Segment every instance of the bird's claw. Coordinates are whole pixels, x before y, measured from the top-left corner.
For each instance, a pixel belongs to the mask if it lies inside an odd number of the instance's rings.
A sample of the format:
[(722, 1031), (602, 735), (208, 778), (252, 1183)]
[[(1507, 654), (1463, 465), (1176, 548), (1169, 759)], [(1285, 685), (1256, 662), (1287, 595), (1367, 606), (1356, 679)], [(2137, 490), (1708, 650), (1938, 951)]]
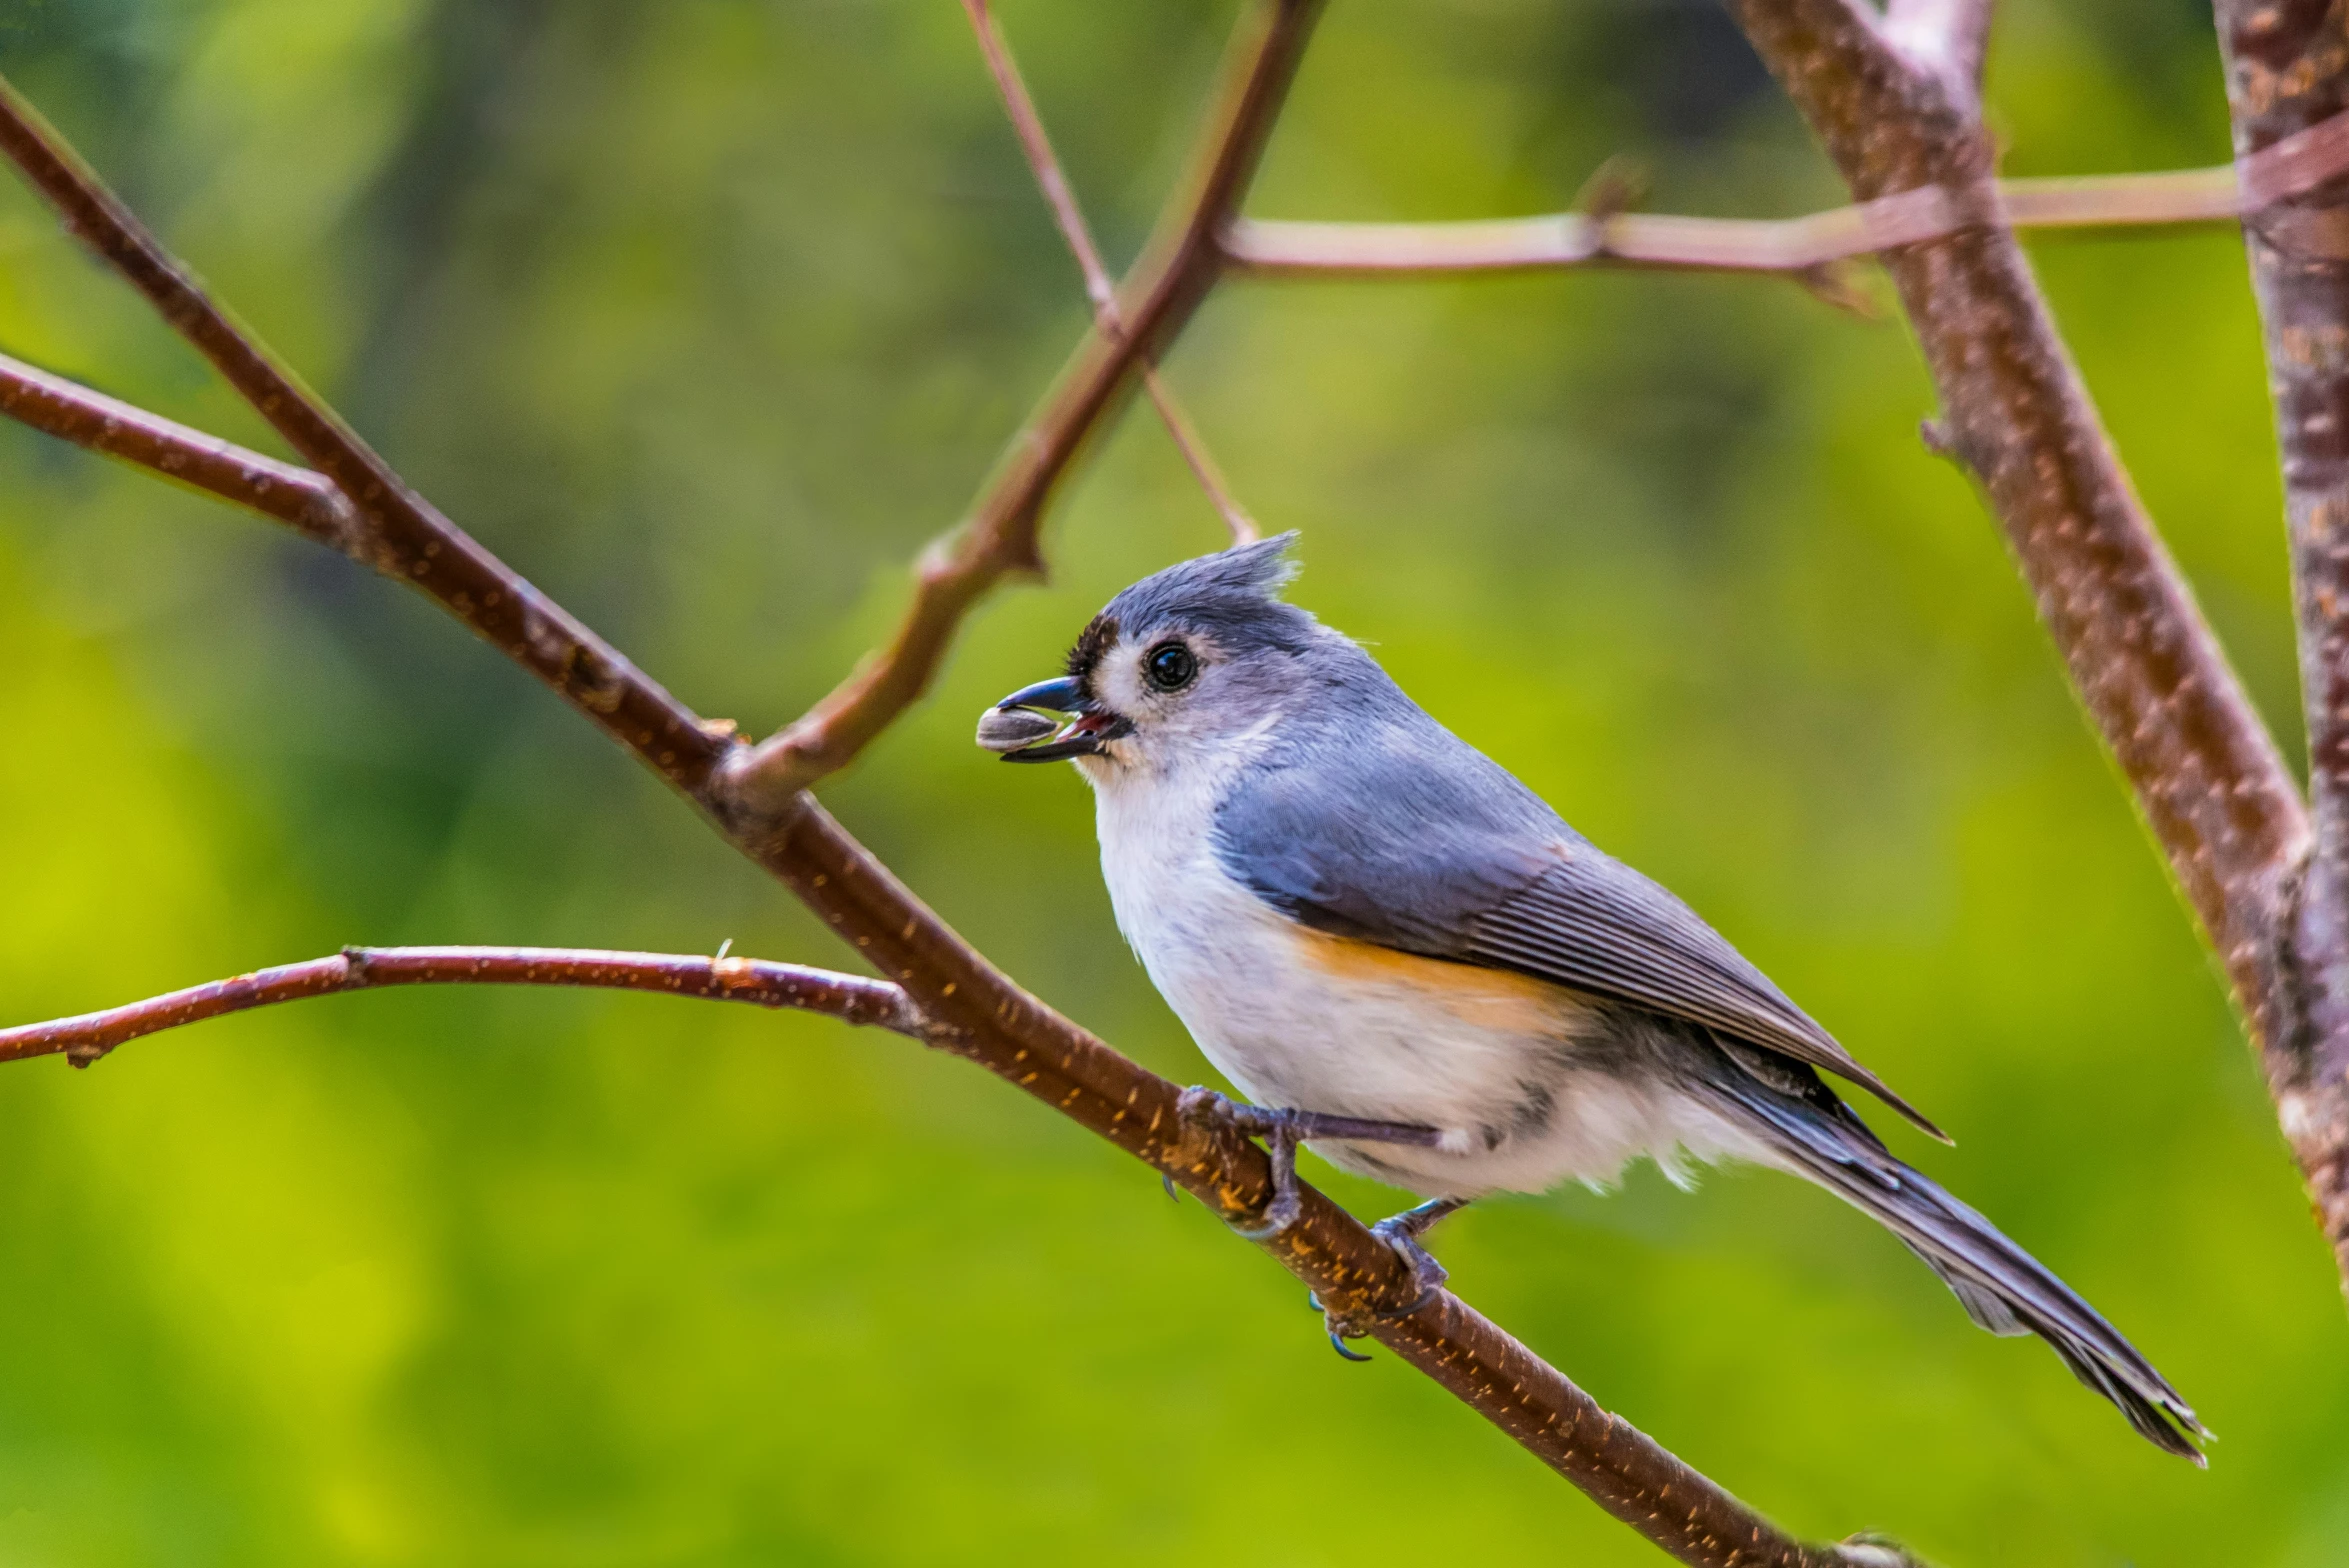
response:
[(1378, 1313), (1379, 1320), (1390, 1321), (1410, 1316), (1437, 1298), (1448, 1280), (1448, 1271), (1418, 1240), (1419, 1235), (1431, 1221), (1414, 1224), (1412, 1220), (1418, 1209), (1377, 1222), (1371, 1232), (1398, 1254), (1408, 1270), (1416, 1293), (1410, 1305), (1405, 1308)]
[(1381, 1221), (1371, 1227), (1373, 1235), (1397, 1254), (1408, 1270), (1415, 1293), (1411, 1302), (1404, 1307), (1369, 1311), (1366, 1317), (1344, 1314), (1324, 1304), (1317, 1292), (1308, 1293), (1310, 1307), (1322, 1314), (1334, 1349), (1349, 1362), (1370, 1359), (1345, 1349), (1344, 1340), (1367, 1337), (1375, 1324), (1405, 1319), (1440, 1298), (1449, 1273), (1420, 1242), (1419, 1237), (1433, 1225), (1465, 1205), (1464, 1199), (1438, 1199)]
[(1176, 1106), (1178, 1118), (1263, 1140), (1272, 1168), (1272, 1194), (1257, 1219), (1231, 1227), (1248, 1240), (1265, 1241), (1283, 1232), (1302, 1215), (1302, 1198), (1294, 1168), (1298, 1143), (1307, 1139), (1355, 1140), (1431, 1147), (1439, 1144), (1442, 1136), (1437, 1128), (1284, 1108), (1269, 1108), (1245, 1104), (1203, 1087), (1193, 1086), (1182, 1091)]
[(1271, 1195), (1255, 1219), (1245, 1222), (1226, 1220), (1233, 1232), (1250, 1241), (1267, 1241), (1289, 1228), (1302, 1214), (1302, 1201), (1295, 1170), (1299, 1112), (1247, 1105), (1199, 1085), (1184, 1089), (1176, 1104), (1179, 1118), (1263, 1140), (1271, 1168)]

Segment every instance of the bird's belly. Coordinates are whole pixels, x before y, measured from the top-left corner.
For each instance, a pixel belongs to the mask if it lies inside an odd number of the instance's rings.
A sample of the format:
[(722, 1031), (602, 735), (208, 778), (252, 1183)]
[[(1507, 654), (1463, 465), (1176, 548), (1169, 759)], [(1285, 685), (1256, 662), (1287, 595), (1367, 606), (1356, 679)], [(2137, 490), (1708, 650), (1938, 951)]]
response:
[(1618, 1017), (1564, 988), (1514, 973), (1426, 958), (1311, 931), (1281, 916), (1235, 884), (1231, 896), (1169, 903), (1163, 881), (1150, 908), (1133, 919), (1120, 899), (1120, 918), (1154, 981), (1213, 1063), (1256, 1104), (1435, 1127), (1445, 1140), (1436, 1148), (1366, 1143), (1315, 1143), (1316, 1151), (1347, 1169), (1431, 1196), (1472, 1196), (1497, 1189), (1540, 1191), (1568, 1179), (1607, 1180), (1640, 1153), (1668, 1156), (1678, 1143), (1706, 1144), (1700, 1111), (1666, 1081), (1625, 1056)]

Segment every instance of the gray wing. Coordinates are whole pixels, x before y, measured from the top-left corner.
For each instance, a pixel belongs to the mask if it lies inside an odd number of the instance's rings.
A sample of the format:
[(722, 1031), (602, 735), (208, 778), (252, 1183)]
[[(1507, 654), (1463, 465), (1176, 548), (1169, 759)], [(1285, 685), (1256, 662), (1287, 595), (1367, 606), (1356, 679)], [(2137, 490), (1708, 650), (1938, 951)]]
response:
[(1866, 1068), (1676, 896), (1631, 868), (1583, 843), (1563, 862), (1471, 920), (1461, 955), (1477, 962), (1526, 972), (1584, 990), (1627, 1000), (1774, 1050), (1863, 1086), (1928, 1134), (1947, 1140), (1939, 1128)]
[(1670, 891), (1593, 847), (1510, 774), (1438, 726), (1397, 691), (1397, 707), (1341, 725), (1292, 733), (1242, 775), (1217, 809), (1214, 841), (1224, 868), (1266, 902), (1314, 929), (1428, 956), (1513, 970), (1710, 1027), (1858, 1083), (1934, 1137), (1941, 1131), (1854, 1058)]

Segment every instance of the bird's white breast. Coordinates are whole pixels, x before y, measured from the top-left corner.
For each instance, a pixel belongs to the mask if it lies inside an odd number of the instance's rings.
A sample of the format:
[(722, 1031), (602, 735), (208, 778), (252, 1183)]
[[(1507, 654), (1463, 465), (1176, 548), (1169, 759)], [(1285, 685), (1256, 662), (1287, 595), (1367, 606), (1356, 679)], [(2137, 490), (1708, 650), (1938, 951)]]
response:
[(1156, 985), (1212, 1062), (1252, 1101), (1263, 1105), (1435, 1126), (1446, 1138), (1437, 1150), (1397, 1145), (1315, 1145), (1336, 1163), (1430, 1195), (1470, 1196), (1499, 1188), (1539, 1192), (1567, 1178), (1606, 1180), (1639, 1153), (1668, 1157), (1681, 1142), (1707, 1157), (1717, 1151), (1710, 1118), (1665, 1086), (1620, 1075), (1583, 1048), (1594, 1015), (1574, 993), (1527, 977), (1400, 953), (1311, 931), (1266, 904), (1230, 874), (1217, 855), (1212, 832), (1215, 806), (1232, 768), (1244, 764), (1248, 747), (1237, 747), (1219, 768), (1187, 767), (1179, 779), (1090, 761), (1104, 873), (1119, 925)]

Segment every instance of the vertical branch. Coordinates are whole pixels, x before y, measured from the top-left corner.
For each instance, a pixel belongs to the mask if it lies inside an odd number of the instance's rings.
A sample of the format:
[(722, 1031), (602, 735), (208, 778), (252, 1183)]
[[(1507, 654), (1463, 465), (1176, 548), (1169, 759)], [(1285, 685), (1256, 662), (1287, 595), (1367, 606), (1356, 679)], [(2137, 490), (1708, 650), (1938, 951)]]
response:
[[(2282, 464), (2310, 762), (2310, 788), (2315, 841), (2286, 940), (2295, 987), (2291, 1030), (2270, 1039), (2264, 1060), (2284, 1127), (2303, 1163), (2327, 1238), (2349, 1269), (2349, 179), (2337, 178), (2247, 217), (2244, 227), (2252, 277), (2261, 312)], [(2338, 4), (2320, 0), (2216, 0), (2237, 156), (2244, 159), (2349, 108), (2349, 47)]]
[[(1942, 402), (1942, 442), (1982, 483), (2085, 708), (2117, 759), (2270, 1060), (2294, 1032), (2279, 937), (2310, 831), (2301, 795), (2128, 481), (2014, 238), (1985, 208), (1975, 227), (1885, 253)], [(1986, 201), (1996, 153), (1970, 96), (1903, 55), (1858, 0), (1733, 0), (1740, 20), (1860, 199), (1936, 184), (1960, 201)], [(2292, 1100), (2278, 1097), (2279, 1117), (2306, 1179), (2327, 1208), (2340, 1200), (2338, 1141), (2304, 1126)]]

